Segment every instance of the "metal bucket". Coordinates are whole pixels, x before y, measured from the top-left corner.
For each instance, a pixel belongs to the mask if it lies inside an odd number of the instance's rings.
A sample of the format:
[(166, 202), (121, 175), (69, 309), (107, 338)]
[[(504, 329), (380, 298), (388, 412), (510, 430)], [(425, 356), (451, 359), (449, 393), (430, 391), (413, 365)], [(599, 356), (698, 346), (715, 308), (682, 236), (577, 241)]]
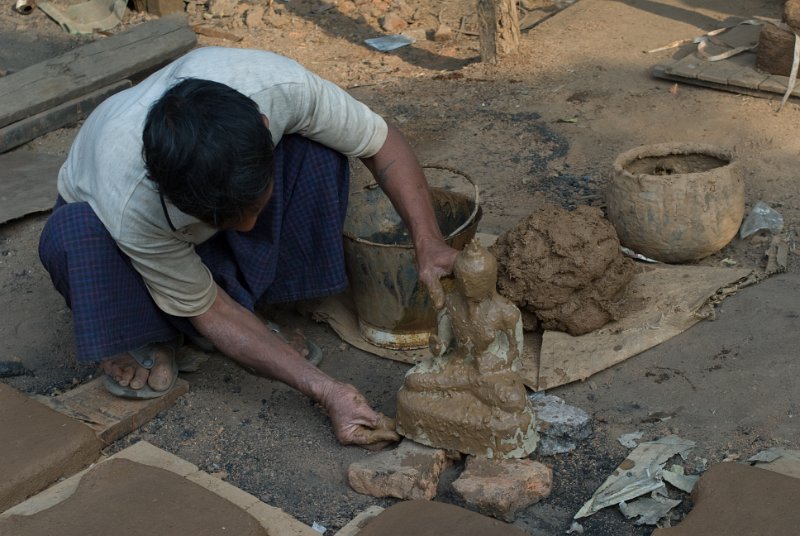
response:
[[(436, 330), (437, 314), (424, 284), (418, 282), (418, 274), (415, 263), (415, 252), (409, 232), (386, 196), (379, 188), (351, 192), (344, 232), (344, 249), (352, 296), (357, 310), (360, 334), (370, 343), (385, 348), (407, 350), (427, 347), (430, 335)], [(451, 185), (431, 187), (434, 209), (439, 227), (447, 243), (452, 247), (460, 250), (474, 237), (482, 212), (479, 205), (477, 184), (457, 171), (462, 183), (460, 189)], [(473, 195), (463, 193), (465, 180)]]

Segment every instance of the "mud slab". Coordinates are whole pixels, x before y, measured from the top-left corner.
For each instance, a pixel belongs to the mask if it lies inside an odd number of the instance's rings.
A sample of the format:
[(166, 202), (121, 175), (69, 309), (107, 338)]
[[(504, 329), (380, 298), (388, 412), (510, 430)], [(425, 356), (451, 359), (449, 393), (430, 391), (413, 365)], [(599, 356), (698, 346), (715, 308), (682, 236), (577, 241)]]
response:
[(694, 508), (678, 526), (666, 529), (656, 529), (653, 536), (674, 536), (689, 535), (720, 536), (734, 534), (796, 534), (800, 523), (800, 511), (797, 507), (797, 498), (800, 494), (800, 480), (767, 470), (734, 463), (721, 463), (713, 466), (701, 477), (693, 493)]
[(525, 532), (513, 526), (453, 505), (436, 502), (419, 500), (399, 503), (385, 510), (369, 521), (362, 530), (358, 532), (358, 536), (406, 536), (410, 534), (417, 536), (525, 536)]
[(151, 536), (154, 532), (166, 536), (172, 534), (213, 535), (226, 533), (247, 536), (266, 536), (266, 532), (249, 514), (202, 487), (168, 471), (122, 459), (114, 459), (102, 464), (86, 474), (73, 495), (58, 505), (29, 516), (12, 516), (0, 521), (0, 532), (19, 536), (49, 534), (84, 536), (112, 534), (124, 526), (124, 533), (133, 536)]
[(0, 383), (0, 472), (0, 513), (45, 488), (60, 478), (70, 476), (96, 460), (104, 446), (92, 429), (80, 422), (55, 411), (7, 385)]
[(144, 442), (140, 442), (61, 482), (0, 515), (0, 534), (31, 535), (37, 534), (102, 535), (119, 532), (135, 536), (196, 534), (202, 536), (215, 534), (305, 536), (319, 535), (315, 531), (278, 509), (263, 503), (251, 495), (198, 469), (195, 465)]

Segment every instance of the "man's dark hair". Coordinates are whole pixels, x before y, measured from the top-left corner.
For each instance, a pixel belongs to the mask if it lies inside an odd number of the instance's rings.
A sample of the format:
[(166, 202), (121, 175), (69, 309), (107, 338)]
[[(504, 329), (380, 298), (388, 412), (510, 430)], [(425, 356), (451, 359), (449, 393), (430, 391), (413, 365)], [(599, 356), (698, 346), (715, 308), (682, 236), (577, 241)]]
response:
[(264, 125), (260, 110), (253, 100), (226, 85), (211, 80), (185, 79), (169, 89), (151, 108), (147, 115), (143, 133), (143, 154), (149, 178), (157, 184), (160, 193), (181, 211), (216, 227), (238, 222), (248, 210), (253, 208), (268, 190), (273, 178), (273, 144), (269, 129)]

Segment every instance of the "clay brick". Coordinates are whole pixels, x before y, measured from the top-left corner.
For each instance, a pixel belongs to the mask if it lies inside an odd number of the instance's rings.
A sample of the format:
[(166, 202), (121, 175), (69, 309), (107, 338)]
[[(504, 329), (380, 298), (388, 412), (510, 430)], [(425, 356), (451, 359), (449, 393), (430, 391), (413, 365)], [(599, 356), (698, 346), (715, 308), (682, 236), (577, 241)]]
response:
[(354, 462), (348, 469), (348, 479), (352, 488), (359, 493), (379, 497), (393, 497), (406, 500), (415, 499), (432, 499), (436, 494), (440, 474), (448, 463), (445, 451), (424, 446), (405, 439), (396, 449), (379, 453), (359, 462)]
[(509, 459), (501, 460), (471, 457), (468, 461), (464, 472), (453, 484), (453, 488), (466, 502), (470, 507), (480, 512), (509, 522), (513, 521), (518, 511), (550, 495), (552, 484), (552, 469), (545, 465), (529, 459)]

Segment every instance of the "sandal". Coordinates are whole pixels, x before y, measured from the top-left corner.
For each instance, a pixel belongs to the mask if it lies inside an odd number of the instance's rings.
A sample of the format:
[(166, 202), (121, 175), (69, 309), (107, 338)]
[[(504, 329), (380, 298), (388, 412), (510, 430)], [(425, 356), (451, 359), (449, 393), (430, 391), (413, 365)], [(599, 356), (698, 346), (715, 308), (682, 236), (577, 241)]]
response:
[[(319, 365), (324, 355), (318, 345), (306, 338), (304, 338), (305, 343), (308, 353), (305, 357), (308, 362), (315, 366), (319, 366)], [(267, 326), (269, 329), (280, 337), (286, 342), (291, 344), (283, 334), (280, 327), (276, 324), (270, 321), (267, 321)]]
[(151, 388), (147, 383), (140, 389), (134, 389), (129, 386), (122, 386), (113, 378), (106, 373), (103, 377), (104, 387), (113, 395), (124, 398), (133, 399), (151, 399), (160, 397), (169, 392), (174, 386), (177, 381), (179, 371), (176, 356), (176, 345), (175, 342), (166, 344), (163, 343), (156, 343), (148, 344), (129, 353), (140, 366), (149, 370), (156, 364), (152, 354), (157, 346), (167, 346), (171, 351), (169, 358), (169, 362), (171, 373), (171, 383), (165, 390), (157, 391)]

